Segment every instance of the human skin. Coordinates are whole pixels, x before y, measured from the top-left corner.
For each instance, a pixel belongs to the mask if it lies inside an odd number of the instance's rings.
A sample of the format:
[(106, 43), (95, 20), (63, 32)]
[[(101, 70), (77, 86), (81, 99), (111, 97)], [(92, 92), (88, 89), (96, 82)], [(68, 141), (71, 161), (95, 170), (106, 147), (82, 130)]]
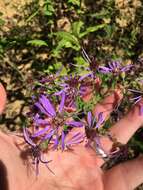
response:
[[(40, 173), (38, 177), (35, 176), (35, 172), (32, 168), (32, 164), (30, 158), (26, 157), (25, 146), (23, 143), (23, 138), (19, 137), (15, 135), (10, 135), (0, 132), (0, 186), (2, 190), (8, 189), (11, 190), (48, 190), (95, 190), (132, 190), (141, 183), (143, 182), (143, 157), (141, 156), (133, 160), (125, 162), (114, 167), (105, 172), (101, 169), (101, 165), (105, 162), (91, 149), (85, 147), (82, 143), (74, 147), (74, 151), (66, 151), (62, 152), (61, 150), (54, 151), (50, 151), (47, 153), (45, 153), (45, 158), (53, 161), (48, 164), (50, 169), (55, 173), (53, 174), (49, 171), (45, 165), (40, 164), (39, 169)], [(127, 115), (112, 127), (111, 126), (110, 132), (116, 137), (119, 142), (123, 143), (127, 143), (136, 130), (143, 125), (143, 116), (139, 116), (139, 106), (137, 105), (132, 108), (132, 109)], [(102, 111), (107, 119), (112, 111), (114, 106), (122, 97), (121, 92), (117, 90), (111, 93), (111, 95), (105, 98), (100, 104), (96, 105), (93, 111), (95, 114), (95, 111)], [(4, 106), (6, 101), (6, 94), (1, 84), (0, 89), (0, 111), (4, 110)], [(102, 142), (104, 149), (109, 151), (112, 146), (112, 142), (107, 138), (103, 138)], [(88, 95), (84, 98), (88, 100)]]

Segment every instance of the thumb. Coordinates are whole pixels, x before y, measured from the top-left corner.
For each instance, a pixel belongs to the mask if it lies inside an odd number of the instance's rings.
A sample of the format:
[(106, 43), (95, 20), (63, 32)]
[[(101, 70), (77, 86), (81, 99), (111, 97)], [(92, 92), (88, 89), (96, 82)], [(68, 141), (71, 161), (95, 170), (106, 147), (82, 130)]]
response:
[(2, 84), (0, 82), (0, 115), (4, 109), (6, 102), (6, 92)]

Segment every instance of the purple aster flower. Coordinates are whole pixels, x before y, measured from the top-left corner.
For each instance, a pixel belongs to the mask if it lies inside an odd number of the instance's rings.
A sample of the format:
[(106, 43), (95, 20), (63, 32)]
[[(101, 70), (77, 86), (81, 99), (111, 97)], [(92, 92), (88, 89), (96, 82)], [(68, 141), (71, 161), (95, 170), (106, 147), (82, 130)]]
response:
[(64, 92), (65, 95), (65, 99), (64, 104), (65, 102), (65, 107), (70, 107), (74, 108), (76, 107), (75, 102), (76, 98), (79, 94), (80, 78), (79, 76), (75, 75), (73, 76), (72, 75), (64, 77), (64, 80), (65, 82), (59, 85), (62, 87), (62, 88), (63, 89), (58, 92), (54, 93), (54, 95), (61, 96), (62, 96)]
[[(131, 92), (134, 93), (134, 97), (129, 100), (134, 101), (134, 104), (138, 104), (136, 103), (140, 102), (143, 97), (143, 92), (141, 91), (132, 89), (127, 89)], [(140, 115), (143, 116), (143, 104), (141, 103), (139, 103), (140, 109)]]
[(124, 66), (121, 65), (120, 61), (111, 61), (113, 62), (109, 62), (108, 65), (109, 66), (99, 66), (98, 71), (104, 74), (113, 73), (114, 74), (118, 74), (122, 72), (126, 72), (126, 71), (130, 70), (131, 66), (132, 67), (134, 66), (131, 64)]
[(30, 135), (30, 133), (26, 127), (24, 127), (23, 130), (23, 134), (25, 141), (29, 146), (30, 144), (32, 155), (33, 163), (35, 166), (36, 176), (39, 175), (39, 163), (42, 162), (40, 163), (45, 164), (48, 169), (53, 173), (48, 166), (48, 163), (52, 161), (51, 160), (49, 161), (43, 160), (42, 155), (41, 149), (40, 146), (40, 142), (38, 145), (34, 142), (33, 141)]
[[(81, 133), (77, 135), (76, 134), (75, 132), (73, 135), (71, 135), (72, 131), (74, 128), (78, 128), (83, 127), (83, 123), (82, 122), (74, 121), (66, 122), (66, 120), (64, 126), (61, 126), (61, 129), (58, 127), (53, 136), (52, 140), (54, 145), (53, 148), (55, 149), (59, 147), (59, 144), (62, 150), (63, 150), (69, 146), (72, 146), (73, 144), (77, 144), (83, 141), (83, 136), (85, 136)], [(71, 139), (67, 141), (68, 137), (69, 135), (71, 138)], [(60, 134), (59, 132), (60, 130)], [(55, 138), (54, 136), (55, 134)]]
[[(79, 121), (73, 121), (75, 120), (67, 121), (68, 118), (64, 116), (64, 110), (65, 100), (66, 96), (64, 91), (62, 91), (61, 96), (61, 101), (59, 107), (59, 108), (56, 112), (54, 106), (52, 105), (50, 101), (47, 97), (43, 95), (39, 98), (39, 102), (37, 102), (34, 104), (38, 107), (42, 114), (45, 114), (45, 123), (43, 118), (42, 121), (39, 117), (39, 113), (37, 116), (36, 114), (37, 124), (39, 121), (39, 123), (41, 122), (45, 124), (44, 128), (42, 129), (37, 130), (32, 136), (32, 138), (40, 138), (42, 142), (43, 141), (48, 140), (48, 142), (54, 144), (54, 149), (59, 147), (60, 145), (61, 147), (61, 149), (64, 150), (64, 139), (68, 134), (72, 128), (83, 127), (83, 123)], [(66, 127), (66, 131), (65, 129)]]
[(97, 155), (99, 155), (104, 159), (105, 159), (109, 156), (108, 155), (104, 149), (102, 147), (100, 140), (100, 136), (98, 132), (99, 127), (103, 124), (104, 120), (105, 121), (103, 117), (103, 113), (101, 111), (99, 114), (95, 114), (97, 115), (97, 119), (94, 117), (93, 117), (91, 112), (88, 112), (87, 119), (87, 127), (86, 125), (85, 130), (86, 136), (88, 140), (86, 146), (90, 146), (92, 148), (96, 151)]
[(102, 125), (104, 121), (103, 112), (97, 113), (96, 112), (97, 118), (96, 120), (96, 117), (93, 117), (91, 112), (88, 112), (87, 118), (88, 126), (89, 128), (93, 128), (97, 129)]

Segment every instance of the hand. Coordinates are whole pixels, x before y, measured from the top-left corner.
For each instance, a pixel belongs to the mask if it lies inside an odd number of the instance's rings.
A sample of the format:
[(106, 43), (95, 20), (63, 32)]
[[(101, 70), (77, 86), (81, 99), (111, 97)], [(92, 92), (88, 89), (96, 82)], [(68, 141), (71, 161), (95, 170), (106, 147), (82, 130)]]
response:
[[(130, 161), (120, 164), (105, 172), (102, 171), (101, 166), (104, 162), (101, 158), (97, 156), (95, 152), (91, 149), (87, 149), (83, 144), (74, 147), (74, 151), (67, 151), (63, 152), (59, 151), (51, 151), (45, 154), (45, 158), (49, 160), (54, 160), (47, 166), (56, 174), (54, 175), (49, 171), (45, 165), (40, 164), (40, 175), (36, 178), (34, 170), (32, 169), (32, 165), (31, 160), (24, 157), (25, 147), (21, 147), (22, 151), (18, 148), (17, 144), (19, 144), (23, 141), (22, 138), (12, 135), (8, 135), (1, 132), (0, 135), (0, 155), (1, 159), (0, 164), (0, 169), (1, 173), (0, 178), (0, 185), (1, 189), (19, 190), (17, 189), (26, 190), (28, 189), (33, 190), (54, 190), (58, 189), (65, 190), (88, 190), (86, 189), (95, 190), (113, 190), (111, 189), (120, 190), (131, 190), (143, 182), (143, 156)], [(135, 132), (143, 123), (143, 116), (139, 116), (139, 107), (137, 104), (128, 114), (111, 128), (111, 133), (116, 137), (118, 141), (125, 144), (131, 137)], [(117, 100), (117, 96), (121, 98), (120, 93), (116, 91), (109, 96), (104, 99), (100, 104), (96, 105), (95, 109), (98, 111), (103, 111), (105, 117), (107, 118), (112, 110), (114, 105)], [(110, 150), (112, 146), (112, 142), (108, 138), (104, 138), (102, 141), (103, 146), (106, 150)], [(0, 106), (0, 110), (3, 110), (5, 102), (5, 94), (3, 89), (1, 85), (0, 94), (1, 103)]]

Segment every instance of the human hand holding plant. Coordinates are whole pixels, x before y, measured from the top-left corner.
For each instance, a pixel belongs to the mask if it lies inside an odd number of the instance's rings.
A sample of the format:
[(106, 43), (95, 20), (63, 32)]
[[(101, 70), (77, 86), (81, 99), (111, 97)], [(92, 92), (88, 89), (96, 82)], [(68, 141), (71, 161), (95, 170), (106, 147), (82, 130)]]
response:
[[(101, 166), (104, 162), (92, 149), (86, 147), (81, 143), (75, 146), (74, 151), (63, 151), (59, 150), (55, 151), (49, 151), (46, 155), (48, 158), (48, 160), (54, 160), (48, 164), (49, 168), (55, 173), (53, 174), (42, 164), (39, 166), (40, 172), (39, 176), (36, 177), (31, 167), (30, 160), (24, 160), (24, 157), (22, 155), (22, 151), (16, 146), (23, 141), (20, 137), (12, 135), (7, 135), (3, 133), (0, 133), (0, 149), (1, 163), (0, 161), (1, 179), (2, 179), (1, 184), (2, 189), (6, 189), (15, 190), (19, 189), (23, 190), (30, 189), (36, 190), (43, 189), (60, 189), (64, 190), (69, 189), (73, 189), (78, 190), (83, 189), (87, 189), (110, 190), (114, 189), (119, 190), (132, 190), (138, 185), (143, 182), (143, 158), (141, 157), (135, 159), (113, 167), (107, 171), (102, 171)], [(137, 103), (133, 108), (127, 115), (112, 127), (111, 127), (110, 131), (116, 138), (121, 143), (125, 144), (134, 133), (143, 123), (143, 117), (139, 115), (139, 107)], [(112, 110), (116, 100), (115, 97), (116, 92), (109, 96), (104, 99), (100, 104), (96, 105), (96, 110), (103, 112), (105, 117), (107, 118)], [(111, 149), (113, 142), (108, 139), (110, 138), (105, 138), (101, 140), (103, 148), (108, 151)], [(5, 98), (5, 93), (1, 85), (0, 94), (1, 103), (0, 106), (0, 110), (4, 110)], [(24, 147), (20, 147), (24, 152)]]

